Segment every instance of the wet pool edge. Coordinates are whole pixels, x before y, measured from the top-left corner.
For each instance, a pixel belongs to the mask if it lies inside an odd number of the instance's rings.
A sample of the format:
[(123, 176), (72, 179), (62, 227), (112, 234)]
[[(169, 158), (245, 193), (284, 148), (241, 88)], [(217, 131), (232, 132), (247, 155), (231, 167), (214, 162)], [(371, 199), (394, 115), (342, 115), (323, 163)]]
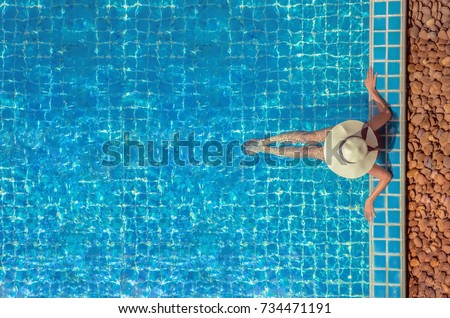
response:
[[(384, 1), (372, 0), (370, 6), (370, 46), (369, 55), (370, 63), (379, 75), (377, 85), (380, 92), (387, 100), (393, 112), (393, 118), (382, 133), (386, 140), (387, 151), (380, 154), (379, 164), (390, 170), (393, 175), (393, 179), (386, 189), (375, 202), (375, 209), (377, 216), (369, 231), (370, 249), (370, 297), (406, 297), (405, 236), (405, 137), (406, 107), (405, 68), (406, 42), (405, 32), (406, 24), (407, 4), (405, 0), (396, 1), (382, 0)], [(370, 187), (372, 190), (377, 183), (374, 179), (370, 177)], [(376, 107), (371, 104), (370, 111), (372, 117), (376, 111)]]

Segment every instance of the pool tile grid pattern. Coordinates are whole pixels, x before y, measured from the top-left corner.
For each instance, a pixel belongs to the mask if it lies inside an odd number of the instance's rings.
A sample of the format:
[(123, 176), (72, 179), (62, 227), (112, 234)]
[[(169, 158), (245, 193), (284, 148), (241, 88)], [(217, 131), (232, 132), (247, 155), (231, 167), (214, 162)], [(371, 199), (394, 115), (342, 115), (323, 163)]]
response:
[[(0, 46), (4, 45), (0, 61), (0, 110), (3, 119), (0, 124), (0, 180), (0, 297), (365, 297), (369, 295), (369, 237), (367, 224), (360, 213), (361, 197), (366, 196), (368, 179), (344, 180), (325, 166), (271, 167), (261, 164), (254, 168), (197, 166), (178, 167), (106, 168), (100, 166), (101, 144), (107, 140), (121, 140), (123, 131), (130, 131), (130, 140), (153, 140), (157, 143), (179, 131), (185, 136), (194, 131), (201, 142), (214, 138), (222, 141), (241, 140), (289, 130), (326, 128), (348, 118), (367, 119), (367, 94), (362, 84), (367, 66), (369, 0), (356, 0), (324, 6), (323, 2), (286, 4), (286, 0), (254, 2), (213, 0), (187, 6), (188, 1), (139, 0), (139, 8), (132, 0), (36, 1), (15, 0), (4, 7), (0, 14)], [(239, 162), (241, 155), (236, 153), (232, 159)]]
[[(393, 112), (393, 117), (390, 123), (381, 131), (387, 151), (380, 153), (378, 160), (379, 164), (391, 171), (393, 178), (391, 182), (375, 203), (376, 218), (370, 230), (370, 297), (405, 297), (406, 292), (404, 230), (405, 183), (404, 176), (405, 156), (405, 68), (405, 28), (406, 4), (405, 0), (397, 1), (384, 1), (373, 0), (371, 4), (370, 62), (378, 76), (377, 86), (382, 96), (386, 98)], [(371, 104), (370, 111), (372, 117), (376, 112), (376, 106)], [(375, 185), (375, 180), (370, 178), (371, 190)]]

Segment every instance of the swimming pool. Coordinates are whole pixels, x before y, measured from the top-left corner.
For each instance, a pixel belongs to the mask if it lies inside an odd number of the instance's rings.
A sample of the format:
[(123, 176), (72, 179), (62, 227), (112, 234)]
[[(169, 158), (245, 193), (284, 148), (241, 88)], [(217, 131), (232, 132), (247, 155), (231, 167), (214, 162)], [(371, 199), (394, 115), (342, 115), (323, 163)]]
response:
[[(322, 129), (349, 118), (364, 120), (368, 117), (367, 95), (362, 82), (368, 65), (369, 1), (351, 0), (344, 3), (277, 0), (251, 1), (76, 1), (19, 1), (2, 7), (0, 23), (1, 62), (0, 243), (0, 296), (5, 297), (359, 297), (369, 296), (369, 231), (362, 212), (363, 197), (368, 194), (368, 179), (343, 180), (322, 165), (312, 166), (302, 162), (290, 167), (284, 159), (242, 168), (240, 161), (248, 158), (237, 148), (231, 153), (231, 164), (178, 164), (172, 159), (174, 149), (169, 143), (170, 159), (167, 165), (138, 164), (136, 148), (132, 151), (130, 165), (105, 166), (101, 161), (108, 158), (101, 147), (108, 141), (118, 141), (123, 146), (125, 132), (132, 140), (161, 145), (177, 136), (186, 141), (192, 133), (200, 144), (215, 140), (222, 144), (292, 130)], [(156, 146), (156, 158), (165, 151)], [(180, 159), (190, 156), (181, 148)], [(200, 158), (199, 147), (193, 153)]]

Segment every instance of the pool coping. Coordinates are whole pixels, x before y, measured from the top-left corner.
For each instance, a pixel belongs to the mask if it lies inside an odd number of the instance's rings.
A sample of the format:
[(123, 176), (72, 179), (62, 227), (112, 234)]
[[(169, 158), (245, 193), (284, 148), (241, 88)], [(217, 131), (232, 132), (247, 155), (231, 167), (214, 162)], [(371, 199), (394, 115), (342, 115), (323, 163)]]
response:
[[(405, 213), (406, 201), (405, 197), (406, 121), (406, 48), (407, 41), (406, 32), (407, 5), (406, 0), (370, 0), (370, 28), (369, 61), (379, 75), (377, 85), (380, 94), (386, 98), (394, 114), (390, 124), (386, 127), (384, 134), (387, 140), (391, 140), (392, 144), (385, 143), (389, 150), (380, 154), (381, 157), (393, 174), (392, 181), (375, 202), (375, 211), (377, 215), (369, 230), (370, 297), (380, 298), (389, 297), (395, 298), (406, 297), (405, 220)], [(373, 177), (369, 177), (370, 191), (374, 188), (376, 181)], [(373, 116), (376, 107), (370, 105), (370, 115)]]

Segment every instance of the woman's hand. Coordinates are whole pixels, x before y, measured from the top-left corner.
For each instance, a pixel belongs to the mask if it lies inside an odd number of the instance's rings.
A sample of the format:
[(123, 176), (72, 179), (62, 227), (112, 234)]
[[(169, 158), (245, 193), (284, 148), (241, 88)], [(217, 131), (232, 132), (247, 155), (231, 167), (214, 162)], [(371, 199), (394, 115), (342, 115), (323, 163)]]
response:
[(369, 92), (373, 92), (376, 91), (376, 82), (378, 74), (376, 72), (374, 75), (373, 68), (371, 67), (369, 67), (366, 78), (364, 82), (366, 88)]
[(375, 220), (374, 219), (376, 216), (373, 205), (373, 201), (369, 199), (367, 199), (365, 203), (364, 210), (365, 216), (369, 223), (371, 223)]

